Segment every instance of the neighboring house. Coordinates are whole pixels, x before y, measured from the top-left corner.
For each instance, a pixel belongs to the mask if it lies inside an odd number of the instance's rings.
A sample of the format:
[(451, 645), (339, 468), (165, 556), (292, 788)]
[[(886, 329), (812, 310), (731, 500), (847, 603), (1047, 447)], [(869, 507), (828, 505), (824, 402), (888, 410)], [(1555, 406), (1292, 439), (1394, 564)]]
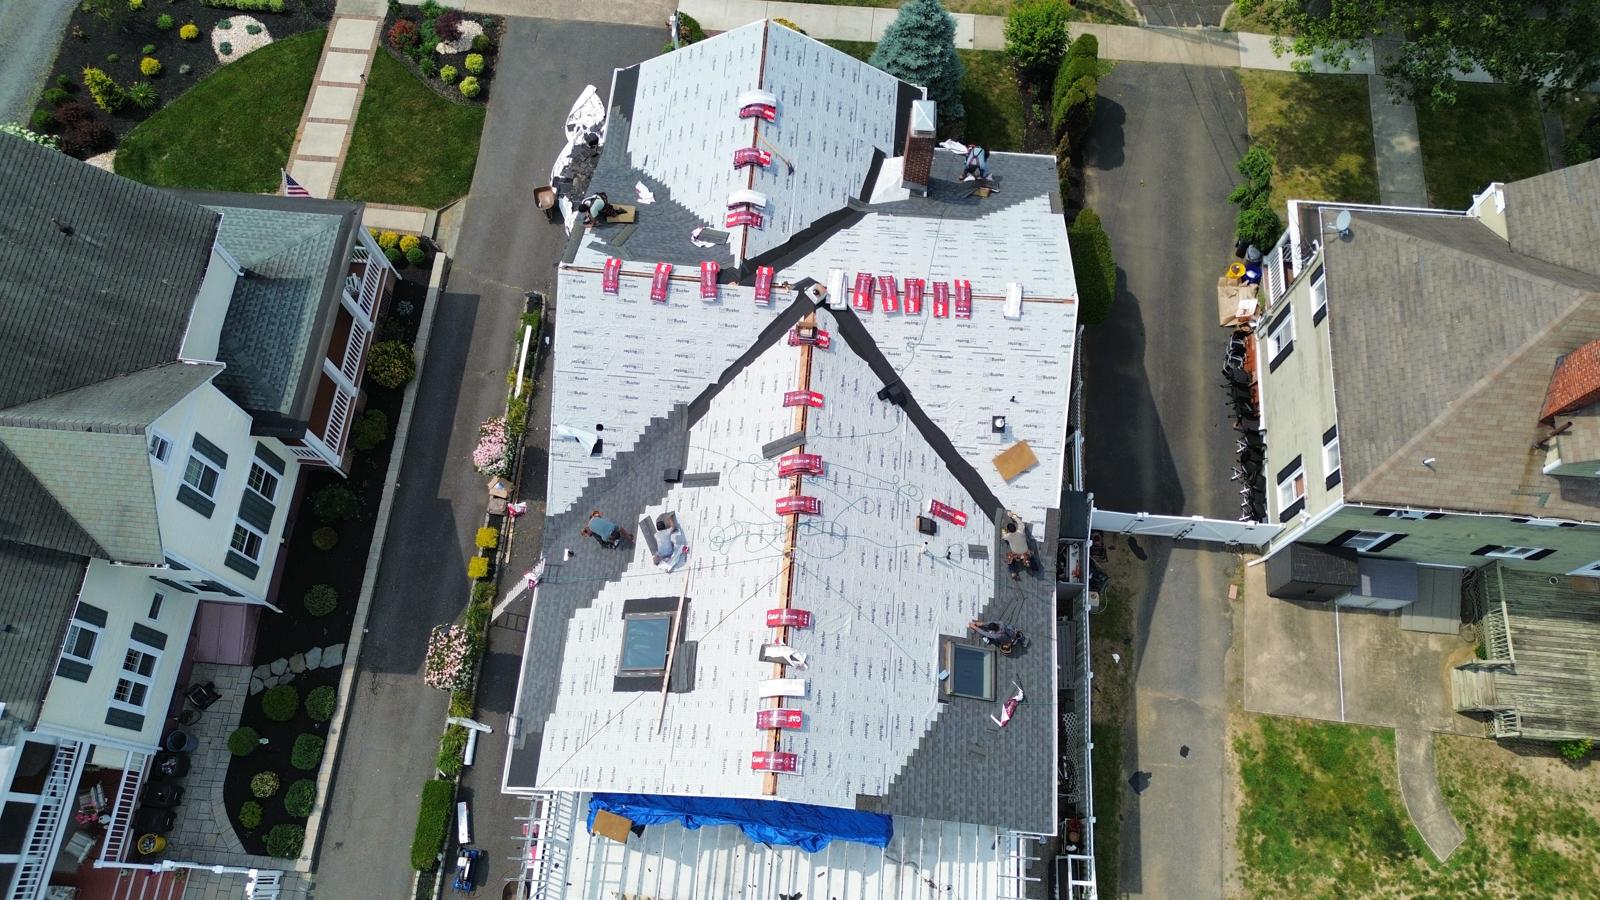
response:
[[(0, 898), (35, 898), (50, 885), (76, 885), (80, 866), (125, 860), (140, 781), (184, 702), (179, 691), (197, 651), (190, 634), (215, 632), (205, 624), (230, 623), (248, 663), (249, 625), (273, 595), (280, 548), (302, 465), (343, 466), (345, 433), (374, 319), (393, 282), (393, 272), (359, 224), (360, 205), (246, 195), (180, 193), (147, 188), (20, 139), (0, 137), (0, 418)], [(110, 825), (79, 825), (73, 816), (83, 796), (103, 796)]]
[[(525, 874), (545, 900), (630, 896), (920, 898), (1044, 897), (1043, 858), (1069, 830), (1082, 836), (1061, 858), (1061, 897), (1093, 896), (1088, 813), (1086, 622), (1078, 586), (1055, 583), (1057, 536), (1086, 550), (1088, 499), (1079, 491), (1076, 430), (1069, 421), (1077, 321), (1076, 290), (1052, 158), (996, 153), (1000, 192), (982, 197), (959, 179), (963, 154), (934, 149), (935, 110), (918, 89), (782, 26), (761, 21), (615, 74), (604, 148), (590, 187), (625, 205), (648, 189), (635, 224), (576, 230), (559, 272), (544, 568), (533, 598), (504, 788), (534, 799)], [(974, 619), (1022, 629), (1029, 646), (1009, 656), (981, 643), (967, 627)], [(1001, 528), (1014, 513), (1038, 563), (1013, 577)], [(582, 531), (596, 509), (636, 536), (613, 550)]]
[[(1543, 655), (1543, 665), (1599, 683), (1600, 598), (1592, 594), (1600, 574), (1600, 253), (1600, 166), (1599, 161), (1489, 188), (1464, 213), (1301, 202), (1290, 203), (1290, 230), (1267, 258), (1267, 306), (1257, 333), (1269, 519), (1285, 525), (1268, 550), (1267, 581), (1271, 595), (1382, 609), (1402, 608), (1405, 628), (1455, 633), (1461, 623), (1491, 612), (1486, 629), (1506, 631), (1500, 585), (1539, 586), (1539, 592), (1581, 596), (1584, 653)], [(1460, 708), (1494, 712), (1496, 735), (1529, 737), (1600, 736), (1600, 691), (1592, 685), (1553, 697), (1553, 703), (1590, 705), (1587, 722), (1528, 724), (1541, 716), (1527, 700), (1457, 695)], [(1524, 685), (1539, 666), (1532, 654), (1517, 661)], [(1505, 595), (1512, 608), (1534, 595), (1527, 591)], [(1550, 637), (1534, 625), (1529, 646)]]

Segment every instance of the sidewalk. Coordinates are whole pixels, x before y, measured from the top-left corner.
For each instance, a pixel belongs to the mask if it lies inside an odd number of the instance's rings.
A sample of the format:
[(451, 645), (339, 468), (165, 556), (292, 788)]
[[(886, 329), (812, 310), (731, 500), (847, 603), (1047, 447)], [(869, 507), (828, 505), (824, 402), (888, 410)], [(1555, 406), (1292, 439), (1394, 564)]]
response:
[(378, 45), (379, 33), (386, 7), (382, 0), (339, 0), (310, 94), (296, 136), (287, 167), (289, 174), (315, 197), (331, 198), (347, 151), (365, 87), (365, 80)]

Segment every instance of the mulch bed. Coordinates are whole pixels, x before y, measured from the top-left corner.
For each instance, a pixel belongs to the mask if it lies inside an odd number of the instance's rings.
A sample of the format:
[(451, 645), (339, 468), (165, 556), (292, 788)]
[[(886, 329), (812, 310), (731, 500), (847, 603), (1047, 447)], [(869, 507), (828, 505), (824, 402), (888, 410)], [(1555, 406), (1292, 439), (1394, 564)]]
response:
[[(482, 24), (490, 45), (484, 50), (449, 54), (430, 53), (423, 57), (433, 59), (439, 68), (451, 64), (459, 71), (455, 84), (446, 84), (438, 76), (436, 67), (433, 75), (425, 74), (412, 56), (395, 48), (389, 40), (390, 31), (396, 22), (403, 19), (421, 26), (426, 12), (420, 7), (401, 5), (396, 11), (394, 3), (390, 5), (391, 12), (386, 15), (379, 37), (380, 46), (439, 96), (456, 104), (470, 106), (487, 106), (497, 61), (497, 55), (504, 29), (504, 18), (492, 15), (472, 14), (467, 17)], [(478, 52), (485, 57), (485, 68), (477, 77), (482, 89), (476, 98), (469, 99), (463, 96), (458, 88), (460, 80), (469, 74), (465, 68), (465, 57), (472, 52)]]
[[(288, 539), (278, 591), (273, 601), (282, 613), (264, 612), (258, 624), (254, 665), (261, 665), (314, 648), (348, 643), (394, 444), (393, 433), (398, 424), (404, 389), (385, 389), (368, 380), (363, 383), (367, 409), (379, 409), (388, 417), (390, 436), (371, 451), (357, 451), (347, 480), (329, 471), (308, 468), (303, 471), (287, 530)], [(289, 785), (301, 778), (316, 779), (317, 771), (300, 771), (289, 764), (294, 741), (302, 732), (327, 737), (328, 722), (314, 722), (305, 714), (304, 699), (311, 690), (322, 685), (338, 686), (340, 668), (318, 668), (299, 675), (293, 682), (303, 701), (294, 718), (284, 723), (266, 718), (259, 693), (247, 699), (239, 724), (252, 727), (270, 742), (247, 757), (231, 759), (224, 785), (224, 801), (237, 834), (247, 853), (266, 855), (264, 837), (275, 824), (305, 825), (305, 819), (291, 816), (282, 802)], [(414, 342), (423, 310), (429, 266), (401, 268), (388, 313), (380, 317), (377, 338)], [(321, 524), (311, 512), (309, 498), (323, 487), (341, 483), (356, 493), (361, 502), (361, 516), (336, 525), (340, 541), (329, 551), (318, 550), (311, 542), (311, 535)], [(318, 584), (332, 585), (338, 594), (338, 605), (331, 614), (318, 618), (306, 612), (302, 599), (309, 588)], [(278, 795), (259, 801), (250, 793), (250, 779), (264, 770), (278, 773), (282, 784)], [(253, 799), (264, 807), (262, 824), (247, 832), (235, 820), (241, 805)], [(409, 304), (406, 316), (397, 313), (402, 304)], [(322, 765), (331, 763), (325, 752)]]
[[(274, 40), (325, 27), (333, 14), (334, 0), (290, 0), (281, 14), (265, 11), (246, 12), (202, 6), (199, 0), (146, 0), (143, 9), (134, 12), (120, 2), (109, 20), (75, 7), (66, 27), (45, 90), (57, 88), (63, 75), (71, 82), (70, 98), (88, 108), (92, 119), (104, 126), (86, 146), (63, 147), (82, 158), (111, 148), (133, 128), (221, 66), (211, 43), (211, 32), (219, 21), (247, 15), (260, 21)], [(124, 88), (136, 82), (149, 82), (161, 94), (157, 106), (143, 110), (130, 101), (110, 114), (98, 108), (83, 85), (82, 72), (86, 67), (98, 67)], [(161, 73), (148, 78), (139, 71), (144, 46), (155, 45), (153, 56), (162, 63)], [(179, 38), (180, 27), (192, 21), (202, 32), (196, 40), (186, 41)], [(170, 30), (156, 28), (157, 18), (165, 13), (175, 20)], [(50, 112), (53, 106), (41, 96), (36, 108)], [(58, 122), (47, 128), (34, 129), (55, 133), (61, 129)]]

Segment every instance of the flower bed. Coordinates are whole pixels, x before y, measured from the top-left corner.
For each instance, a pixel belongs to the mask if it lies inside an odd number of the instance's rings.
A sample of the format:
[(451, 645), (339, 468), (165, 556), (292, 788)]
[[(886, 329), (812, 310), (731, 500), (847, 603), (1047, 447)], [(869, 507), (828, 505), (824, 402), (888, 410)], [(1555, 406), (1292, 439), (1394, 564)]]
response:
[[(365, 452), (357, 452), (348, 478), (309, 469), (303, 471), (288, 529), (288, 545), (274, 602), (283, 612), (262, 614), (257, 630), (255, 663), (270, 672), (273, 663), (331, 647), (348, 644), (393, 445), (391, 434)], [(269, 742), (231, 760), (224, 785), (224, 800), (236, 832), (247, 852), (271, 855), (288, 847), (290, 831), (276, 826), (303, 828), (308, 812), (303, 789), (258, 799), (251, 792), (251, 781), (262, 772), (272, 772), (284, 786), (315, 777), (319, 767), (331, 764), (322, 747), (331, 713), (327, 688), (337, 691), (341, 668), (336, 665), (308, 667), (275, 685), (252, 694), (246, 702), (240, 723)], [(410, 345), (415, 339), (426, 295), (427, 270), (412, 268), (397, 284), (389, 309), (378, 321), (379, 334)], [(404, 387), (383, 388), (369, 377), (363, 381), (368, 410), (380, 410), (391, 423), (398, 421)], [(352, 492), (356, 515), (330, 524), (317, 515), (337, 512), (351, 500), (338, 492), (342, 487)], [(329, 527), (338, 535), (331, 549), (319, 549), (312, 536)], [(260, 804), (260, 815), (248, 815), (253, 827), (241, 822), (240, 812), (249, 801)], [(291, 712), (287, 709), (283, 684), (290, 685), (298, 698)], [(328, 612), (326, 586), (337, 597)]]
[(113, 148), (131, 129), (222, 65), (210, 35), (220, 23), (233, 19), (240, 36), (232, 41), (230, 61), (267, 42), (325, 27), (333, 12), (333, 0), (298, 0), (273, 13), (268, 7), (254, 13), (262, 27), (261, 35), (247, 35), (245, 17), (233, 10), (211, 8), (189, 0), (177, 2), (148, 2), (133, 10), (128, 3), (106, 3), (111, 15), (102, 16), (79, 5), (71, 14), (47, 82), (29, 124), (34, 131), (58, 136), (64, 151), (83, 159)]
[(392, 3), (383, 25), (381, 44), (397, 59), (439, 95), (457, 103), (482, 106), (487, 103), (503, 22), (500, 17), (468, 14), (441, 6), (430, 0), (416, 7)]

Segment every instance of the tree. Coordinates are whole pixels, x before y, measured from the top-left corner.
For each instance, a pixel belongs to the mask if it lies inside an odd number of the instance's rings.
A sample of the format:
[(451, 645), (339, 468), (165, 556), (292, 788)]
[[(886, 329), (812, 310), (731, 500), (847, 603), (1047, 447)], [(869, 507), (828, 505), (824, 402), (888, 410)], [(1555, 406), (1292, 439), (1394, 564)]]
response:
[(904, 81), (927, 87), (930, 98), (937, 103), (941, 116), (948, 119), (961, 119), (966, 115), (960, 96), (965, 70), (956, 53), (954, 43), (955, 21), (938, 0), (909, 0), (886, 30), (869, 60), (870, 64)]
[(1024, 0), (1010, 10), (1004, 25), (1005, 49), (1012, 61), (1023, 74), (1032, 79), (1042, 79), (1060, 63), (1070, 41), (1068, 26), (1070, 11), (1065, 0)]
[(1345, 67), (1347, 51), (1364, 51), (1371, 37), (1390, 34), (1406, 38), (1382, 69), (1399, 91), (1414, 101), (1450, 105), (1456, 98), (1455, 71), (1480, 67), (1494, 79), (1542, 91), (1547, 100), (1600, 79), (1600, 3), (1595, 0), (1545, 0), (1539, 4), (1521, 0), (1333, 0), (1310, 5), (1301, 0), (1237, 0), (1240, 13), (1257, 13), (1275, 31), (1274, 50), (1305, 56), (1319, 55), (1326, 61)]
[(1085, 207), (1067, 231), (1079, 298), (1081, 321), (1087, 324), (1101, 324), (1108, 318), (1116, 295), (1116, 266), (1109, 236), (1105, 230), (1097, 213)]

